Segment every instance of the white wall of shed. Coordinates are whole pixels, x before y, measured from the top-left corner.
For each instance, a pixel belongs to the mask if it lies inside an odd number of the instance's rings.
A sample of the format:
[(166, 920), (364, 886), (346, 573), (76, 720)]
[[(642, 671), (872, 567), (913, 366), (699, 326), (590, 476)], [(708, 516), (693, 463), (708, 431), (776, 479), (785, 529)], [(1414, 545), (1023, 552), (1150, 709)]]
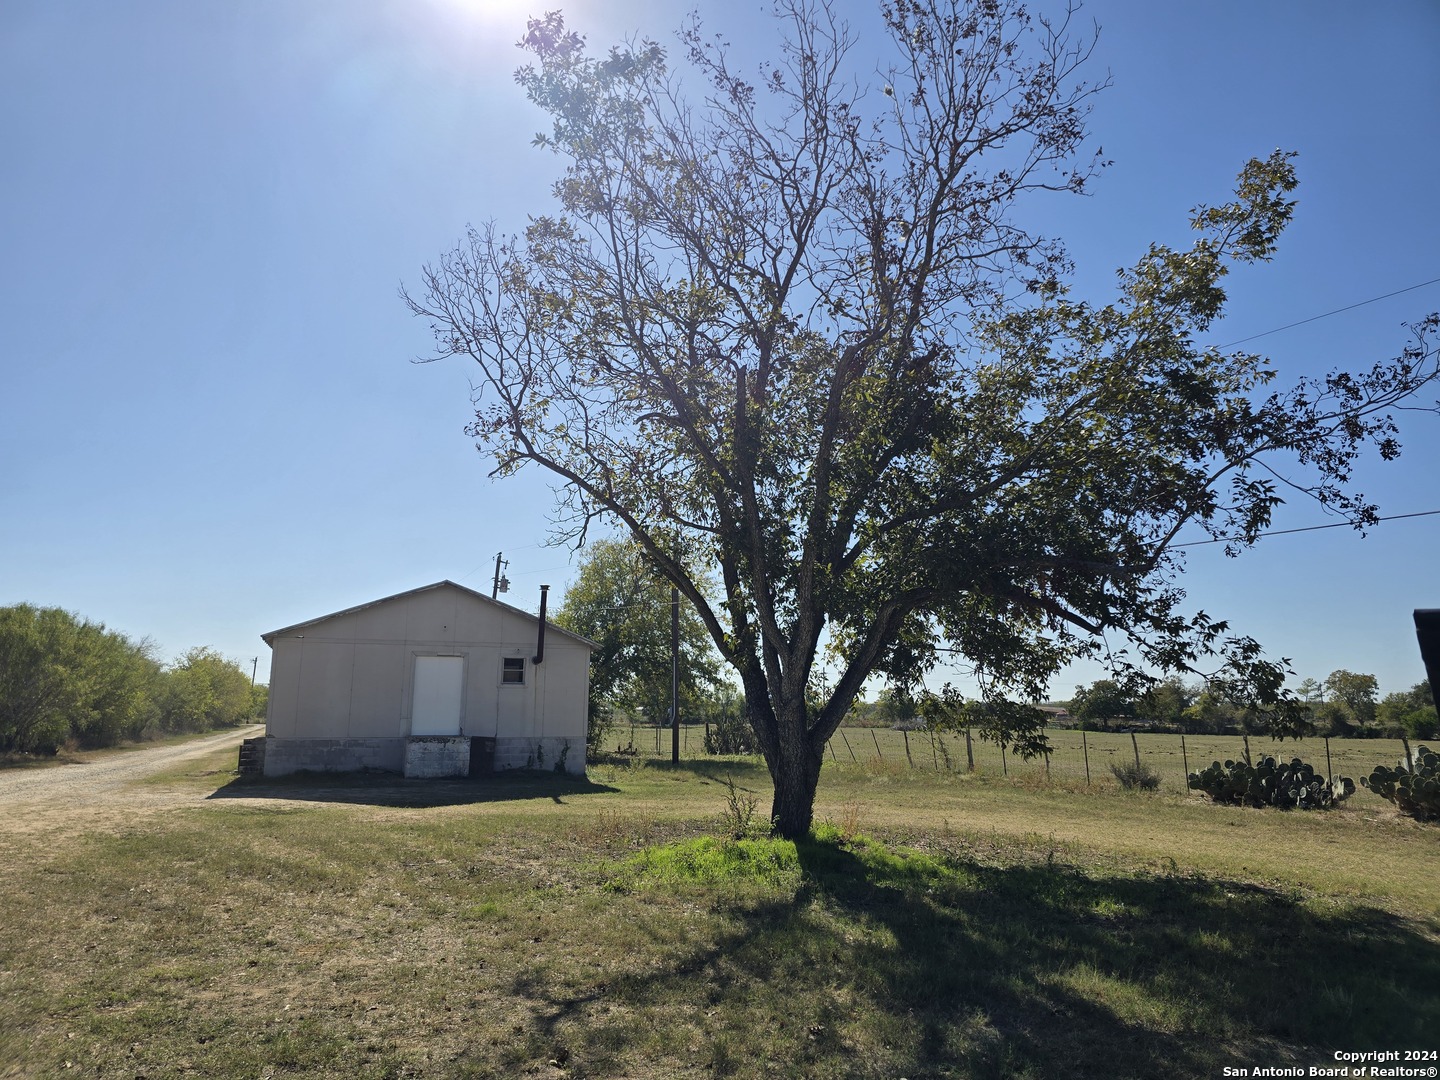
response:
[[(543, 664), (533, 665), (537, 626), (533, 620), (455, 589), (435, 589), (406, 596), (307, 626), (272, 642), (272, 677), (267, 732), (272, 738), (381, 738), (410, 736), (415, 656), (449, 654), (465, 658), (463, 735), (585, 739), (590, 650), (563, 635), (547, 633)], [(519, 687), (502, 682), (502, 657), (525, 657), (525, 683)]]

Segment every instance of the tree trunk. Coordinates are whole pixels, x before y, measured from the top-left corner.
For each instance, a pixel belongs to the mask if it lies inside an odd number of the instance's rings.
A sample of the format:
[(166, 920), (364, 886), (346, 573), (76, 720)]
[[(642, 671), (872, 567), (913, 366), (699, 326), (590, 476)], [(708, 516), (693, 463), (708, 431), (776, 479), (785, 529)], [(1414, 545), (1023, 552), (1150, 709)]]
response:
[(775, 788), (771, 814), (772, 827), (776, 835), (789, 839), (796, 839), (809, 833), (813, 822), (813, 808), (822, 761), (823, 743), (819, 751), (810, 745), (801, 729), (798, 739), (781, 739), (777, 760), (768, 763)]

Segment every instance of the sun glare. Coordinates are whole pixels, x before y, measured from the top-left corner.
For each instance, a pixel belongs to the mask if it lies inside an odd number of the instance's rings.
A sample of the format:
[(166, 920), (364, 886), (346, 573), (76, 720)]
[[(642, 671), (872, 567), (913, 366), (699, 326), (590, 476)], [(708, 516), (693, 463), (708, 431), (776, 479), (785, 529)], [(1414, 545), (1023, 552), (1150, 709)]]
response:
[(490, 22), (522, 23), (526, 16), (533, 13), (544, 5), (537, 5), (534, 0), (436, 0), (440, 5), (462, 15)]

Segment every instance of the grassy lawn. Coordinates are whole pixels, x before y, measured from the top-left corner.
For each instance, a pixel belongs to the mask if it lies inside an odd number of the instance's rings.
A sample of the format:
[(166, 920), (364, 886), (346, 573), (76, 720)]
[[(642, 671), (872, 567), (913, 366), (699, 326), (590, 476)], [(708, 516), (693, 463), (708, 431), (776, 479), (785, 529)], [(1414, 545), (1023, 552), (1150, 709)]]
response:
[(1378, 799), (1324, 814), (1223, 809), (1180, 794), (1128, 795), (1109, 784), (929, 771), (886, 759), (826, 765), (813, 841), (732, 840), (723, 826), (728, 778), (767, 810), (769, 779), (752, 760), (705, 761), (677, 768), (641, 761), (595, 766), (587, 783), (542, 774), (438, 784), (369, 777), (233, 783), (233, 748), (151, 782), (177, 793), (176, 809), (97, 831), (62, 849), (31, 836), (0, 846), (0, 1076), (415, 1077), (1081, 1077), (1220, 1076), (1225, 1066), (1333, 1064), (1330, 1049), (1436, 1049), (1440, 1027), (1440, 830), (1398, 818)]

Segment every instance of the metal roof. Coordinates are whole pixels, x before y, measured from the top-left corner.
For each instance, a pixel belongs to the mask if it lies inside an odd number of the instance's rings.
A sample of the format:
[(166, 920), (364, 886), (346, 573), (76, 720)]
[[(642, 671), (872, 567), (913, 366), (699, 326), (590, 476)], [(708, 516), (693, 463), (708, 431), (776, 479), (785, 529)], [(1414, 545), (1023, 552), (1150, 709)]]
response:
[[(317, 617), (262, 634), (262, 640), (273, 648), (274, 638), (318, 624), (331, 619), (360, 612), (370, 608), (432, 590), (447, 587), (452, 588), (484, 602), (538, 623), (539, 619), (537, 615), (498, 601), (484, 594), (460, 585), (447, 579)], [(592, 649), (601, 648), (598, 643), (560, 627), (547, 619), (546, 627)]]

